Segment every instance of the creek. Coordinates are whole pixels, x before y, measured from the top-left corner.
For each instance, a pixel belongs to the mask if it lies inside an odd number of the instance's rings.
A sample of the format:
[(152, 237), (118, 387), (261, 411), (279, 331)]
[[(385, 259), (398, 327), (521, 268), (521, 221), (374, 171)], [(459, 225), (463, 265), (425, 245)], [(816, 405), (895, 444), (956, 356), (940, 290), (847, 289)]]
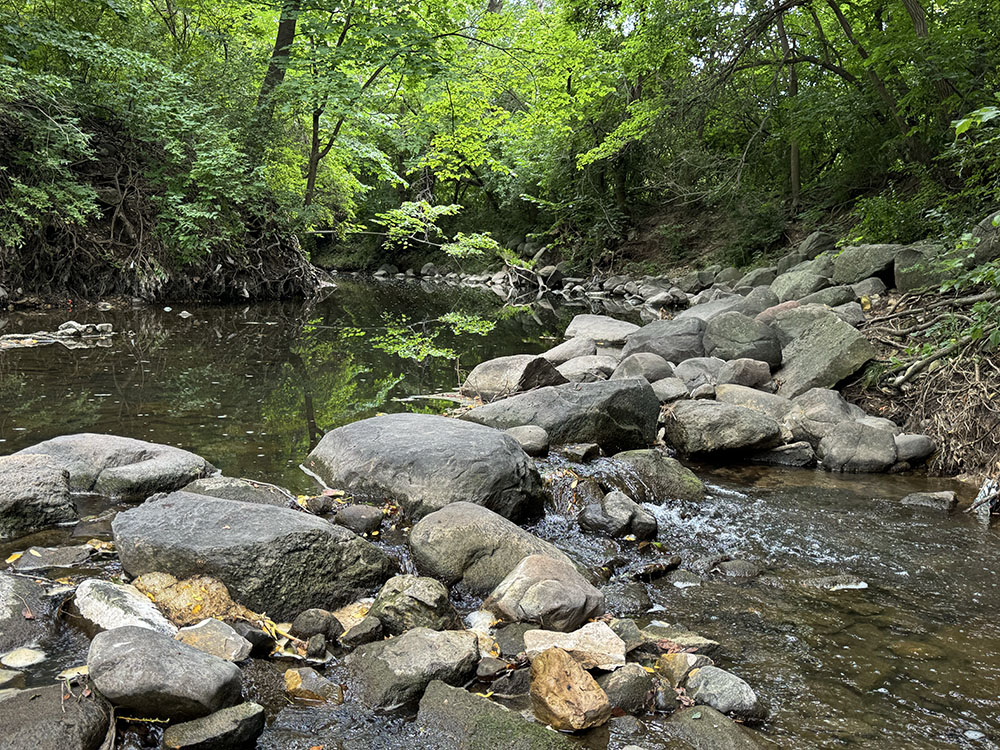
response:
[[(781, 747), (992, 748), (1000, 746), (1000, 587), (1000, 537), (965, 514), (904, 507), (898, 499), (912, 491), (956, 489), (966, 501), (973, 492), (948, 480), (911, 476), (833, 476), (823, 471), (691, 465), (710, 489), (706, 501), (655, 506), (663, 551), (690, 559), (723, 554), (759, 565), (763, 574), (749, 580), (710, 575), (699, 585), (681, 588), (660, 579), (647, 585), (652, 610), (642, 618), (681, 624), (724, 644), (721, 665), (746, 679), (771, 708), (771, 718), (760, 732)], [(77, 432), (108, 432), (178, 446), (204, 456), (227, 475), (269, 481), (303, 493), (317, 490), (298, 465), (323, 431), (382, 412), (410, 410), (441, 412), (449, 403), (421, 397), (456, 388), (456, 364), (448, 358), (405, 359), (377, 346), (403, 318), (422, 332), (444, 313), (455, 311), (499, 320), (488, 334), (441, 332), (432, 345), (456, 351), (464, 372), (488, 357), (545, 350), (558, 341), (577, 308), (546, 304), (514, 310), (486, 292), (412, 283), (372, 284), (346, 280), (322, 302), (214, 306), (178, 304), (155, 308), (17, 313), (0, 322), (0, 333), (53, 329), (66, 319), (112, 324), (117, 333), (106, 347), (69, 350), (56, 346), (0, 351), (0, 455), (58, 435)], [(434, 746), (405, 719), (372, 716), (350, 702), (339, 708), (288, 706), (274, 692), (274, 675), (262, 673), (251, 680), (251, 688), (269, 710), (271, 723), (259, 743), (262, 748)], [(592, 569), (620, 557), (615, 575), (626, 579), (657, 557), (650, 549), (582, 534), (567, 517), (552, 511), (532, 529)], [(30, 679), (41, 683), (85, 656), (86, 639), (68, 628)], [(586, 747), (667, 747), (658, 737), (661, 719), (648, 717), (646, 734), (634, 737), (603, 729), (581, 740)], [(67, 528), (0, 544), (0, 559), (31, 544), (79, 543)], [(832, 591), (808, 582), (829, 575), (853, 575), (857, 585)], [(586, 469), (554, 458), (541, 463), (542, 473)], [(405, 560), (405, 543), (391, 535), (384, 543)], [(94, 515), (107, 509), (91, 500)], [(127, 740), (142, 747), (141, 735)]]

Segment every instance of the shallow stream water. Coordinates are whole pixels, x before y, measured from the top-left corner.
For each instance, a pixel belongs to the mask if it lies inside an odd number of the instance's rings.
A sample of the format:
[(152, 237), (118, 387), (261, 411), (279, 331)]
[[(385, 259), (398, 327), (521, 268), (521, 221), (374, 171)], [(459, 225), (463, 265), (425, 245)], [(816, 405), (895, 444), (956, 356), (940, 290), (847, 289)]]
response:
[[(948, 481), (915, 476), (837, 477), (819, 471), (693, 466), (710, 488), (706, 501), (655, 506), (664, 554), (680, 554), (686, 566), (709, 555), (726, 555), (760, 565), (761, 576), (742, 581), (711, 574), (699, 585), (679, 588), (662, 579), (646, 585), (651, 605), (645, 619), (681, 624), (723, 643), (722, 665), (746, 679), (769, 704), (773, 716), (760, 732), (780, 747), (993, 748), (1000, 744), (1000, 587), (1000, 536), (962, 513), (949, 514), (901, 506), (898, 499), (915, 490), (955, 488), (966, 501), (974, 492)], [(346, 281), (322, 303), (234, 306), (170, 305), (171, 309), (22, 313), (0, 321), (0, 333), (52, 329), (65, 320), (112, 323), (118, 332), (107, 347), (70, 350), (57, 346), (0, 352), (0, 455), (60, 434), (89, 431), (114, 433), (183, 447), (206, 457), (226, 474), (273, 482), (303, 493), (316, 487), (297, 466), (325, 430), (384, 411), (413, 410), (442, 411), (446, 402), (416, 398), (455, 388), (459, 377), (452, 359), (407, 360), (376, 346), (400, 322), (430, 333), (435, 318), (452, 310), (499, 320), (488, 335), (440, 333), (433, 344), (456, 351), (463, 371), (492, 356), (545, 350), (557, 340), (576, 309), (545, 305), (513, 310), (488, 293), (407, 283), (372, 284)], [(353, 704), (325, 709), (285, 705), (280, 694), (280, 673), (261, 662), (250, 687), (272, 715), (261, 748), (437, 747), (405, 719), (373, 716)], [(614, 575), (624, 581), (662, 553), (581, 534), (567, 517), (552, 511), (534, 529), (594, 570), (619, 557)], [(53, 656), (30, 676), (39, 683), (83, 659), (87, 639), (68, 629), (47, 649)], [(604, 729), (582, 740), (587, 747), (670, 747), (661, 735), (662, 718), (648, 717), (646, 734), (632, 737)], [(80, 543), (70, 528), (0, 544), (0, 559), (30, 544)], [(830, 591), (809, 582), (835, 573), (855, 576), (865, 587)], [(543, 473), (591, 470), (554, 459), (542, 465)], [(144, 737), (134, 733), (127, 742), (141, 747)], [(405, 558), (405, 544), (393, 548)]]

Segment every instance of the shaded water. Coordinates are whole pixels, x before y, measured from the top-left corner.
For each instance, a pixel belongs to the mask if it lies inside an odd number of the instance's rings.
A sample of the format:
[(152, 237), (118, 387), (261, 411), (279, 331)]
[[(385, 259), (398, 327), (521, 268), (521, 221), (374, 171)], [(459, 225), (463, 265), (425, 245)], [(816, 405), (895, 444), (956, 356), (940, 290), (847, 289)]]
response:
[[(954, 486), (948, 482), (917, 477), (836, 477), (819, 471), (694, 467), (710, 487), (706, 501), (652, 506), (660, 521), (662, 552), (581, 534), (572, 520), (554, 511), (533, 528), (594, 570), (617, 557), (614, 575), (623, 580), (669, 554), (679, 554), (688, 568), (706, 556), (722, 554), (760, 564), (763, 575), (745, 582), (709, 573), (698, 586), (679, 588), (662, 578), (646, 586), (654, 610), (645, 617), (683, 625), (721, 642), (727, 651), (719, 663), (745, 678), (771, 706), (772, 718), (761, 732), (781, 747), (992, 748), (1000, 739), (1000, 626), (997, 622), (1000, 538), (966, 516), (902, 507), (897, 500), (910, 491)], [(502, 304), (490, 295), (407, 284), (377, 285), (345, 282), (333, 296), (315, 305), (193, 306), (164, 310), (31, 314), (10, 318), (4, 332), (52, 327), (70, 317), (87, 322), (112, 322), (121, 333), (108, 348), (71, 351), (53, 348), (0, 352), (0, 454), (58, 435), (81, 431), (107, 431), (184, 447), (207, 457), (226, 473), (270, 481), (304, 492), (314, 487), (297, 466), (322, 431), (384, 410), (439, 409), (443, 404), (391, 400), (453, 388), (458, 380), (453, 362), (430, 357), (421, 364), (372, 347), (388, 316), (420, 322), (454, 310), (495, 318)], [(250, 682), (276, 716), (260, 743), (265, 748), (438, 746), (406, 720), (375, 717), (351, 704), (335, 709), (283, 707), (279, 671), (263, 664)], [(503, 315), (490, 335), (441, 333), (435, 344), (456, 349), (464, 370), (491, 356), (544, 350), (563, 329), (575, 310), (538, 308)], [(589, 747), (668, 747), (661, 718), (648, 717), (646, 735), (631, 738), (606, 730), (584, 739)], [(828, 591), (807, 581), (831, 573), (856, 575), (868, 588)], [(0, 554), (35, 543), (77, 543), (66, 529), (3, 545)], [(69, 634), (65, 637), (63, 666), (79, 662), (85, 643)], [(594, 470), (553, 459), (542, 470)], [(47, 679), (57, 671), (51, 664), (33, 678)]]

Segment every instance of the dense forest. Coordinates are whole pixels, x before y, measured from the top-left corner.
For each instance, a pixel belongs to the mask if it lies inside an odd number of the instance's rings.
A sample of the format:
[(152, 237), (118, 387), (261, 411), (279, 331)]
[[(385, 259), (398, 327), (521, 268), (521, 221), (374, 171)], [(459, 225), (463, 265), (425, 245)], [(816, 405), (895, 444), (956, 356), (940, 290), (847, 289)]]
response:
[(431, 0), (382, 3), (365, 0), (290, 0), (275, 4), (221, 0), (2, 0), (0, 18), (0, 276), (8, 286), (89, 296), (117, 293), (265, 297), (300, 293), (317, 283), (308, 258), (360, 269), (408, 257), (523, 261), (540, 248), (580, 269), (681, 265), (707, 253), (724, 263), (750, 265), (810, 229), (829, 227), (853, 242), (910, 242), (930, 237), (955, 247), (1000, 198), (997, 7), (981, 0), (781, 0), (728, 3), (711, 0)]

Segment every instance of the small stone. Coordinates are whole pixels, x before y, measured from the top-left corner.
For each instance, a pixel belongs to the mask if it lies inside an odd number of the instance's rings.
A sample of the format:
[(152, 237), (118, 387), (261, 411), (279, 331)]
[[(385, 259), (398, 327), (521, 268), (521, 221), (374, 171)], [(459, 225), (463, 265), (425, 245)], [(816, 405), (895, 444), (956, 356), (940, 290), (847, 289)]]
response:
[(0, 690), (15, 688), (20, 688), (24, 687), (25, 681), (25, 676), (23, 672), (14, 670), (4, 669), (0, 669)]
[(290, 631), (293, 636), (306, 640), (317, 634), (322, 634), (329, 642), (334, 643), (344, 632), (343, 624), (329, 611), (317, 608), (303, 610), (293, 621)]
[(511, 698), (528, 695), (530, 690), (530, 685), (531, 677), (529, 668), (521, 668), (510, 672), (501, 676), (493, 682), (490, 688), (496, 697), (503, 698)]
[(569, 460), (584, 463), (591, 461), (601, 456), (601, 450), (599, 445), (595, 443), (578, 443), (576, 444), (567, 444), (559, 447), (559, 452)]
[(505, 432), (516, 440), (524, 451), (530, 456), (543, 456), (548, 452), (549, 446), (549, 437), (547, 432), (543, 428), (533, 425), (524, 425), (507, 429)]
[(558, 648), (550, 648), (532, 660), (530, 692), (535, 715), (542, 722), (562, 731), (576, 731), (602, 725), (610, 719), (612, 707), (607, 695), (588, 672), (567, 652)]
[(597, 678), (598, 685), (604, 690), (613, 707), (631, 714), (643, 713), (650, 709), (652, 705), (654, 682), (652, 677), (642, 666), (633, 663), (628, 664), (613, 672)]
[(679, 652), (664, 654), (658, 657), (655, 667), (658, 672), (668, 679), (672, 687), (679, 687), (683, 685), (688, 675), (692, 670), (707, 666), (713, 666), (714, 662), (710, 658), (700, 654)]
[(334, 522), (360, 535), (369, 535), (379, 530), (384, 517), (383, 513), (379, 508), (363, 505), (352, 505), (340, 509), (334, 517)]
[(275, 641), (273, 637), (262, 630), (251, 625), (245, 621), (235, 620), (229, 623), (232, 628), (240, 635), (250, 642), (251, 646), (251, 657), (264, 657), (270, 654), (273, 650), (275, 646)]
[(413, 575), (400, 575), (392, 578), (383, 585), (367, 615), (376, 618), (381, 622), (384, 632), (391, 635), (398, 635), (417, 627), (424, 627), (436, 630), (444, 630), (460, 626), (460, 619), (449, 599), (448, 589), (440, 582), (432, 578)]
[(251, 643), (245, 638), (241, 636), (231, 627), (222, 621), (212, 618), (208, 618), (195, 625), (183, 628), (176, 633), (175, 639), (204, 652), (232, 662), (239, 662), (248, 658), (252, 649)]
[(625, 664), (625, 643), (606, 623), (598, 621), (590, 623), (571, 633), (563, 633), (546, 630), (534, 630), (524, 633), (525, 649), (529, 660), (533, 660), (548, 649), (557, 648), (568, 653), (582, 665), (584, 669), (597, 669), (613, 670)]
[(326, 656), (327, 648), (326, 638), (323, 634), (317, 633), (309, 638), (306, 645), (306, 657), (313, 659), (321, 659)]
[(346, 648), (350, 649), (379, 640), (383, 637), (383, 628), (381, 623), (378, 618), (374, 617), (366, 616), (360, 622), (349, 629), (340, 637), (340, 644)]
[(767, 716), (767, 711), (753, 690), (745, 681), (733, 674), (714, 666), (705, 666), (694, 669), (689, 673), (686, 685), (686, 692), (696, 703), (708, 705), (720, 712), (745, 721), (763, 721)]
[(245, 747), (253, 743), (263, 731), (265, 724), (265, 713), (263, 707), (257, 703), (247, 702), (215, 712), (205, 717), (182, 723), (170, 725), (164, 732), (162, 746), (166, 750), (225, 750)]
[(88, 560), (95, 550), (88, 544), (68, 547), (29, 547), (12, 566), (15, 571), (22, 572), (41, 571), (56, 568), (66, 568), (75, 566)]
[(476, 670), (476, 678), (480, 681), (490, 682), (497, 678), (501, 673), (506, 673), (508, 669), (508, 665), (506, 661), (492, 657), (486, 657), (480, 660)]
[(343, 702), (343, 692), (340, 686), (321, 676), (316, 670), (306, 667), (287, 670), (284, 675), (286, 692), (293, 697), (306, 701), (329, 702), (339, 704)]
[(525, 651), (524, 635), (527, 631), (540, 629), (537, 624), (515, 622), (497, 627), (495, 634), (495, 639), (503, 656), (514, 657)]
[(633, 620), (625, 618), (611, 620), (609, 624), (613, 632), (621, 638), (625, 644), (626, 652), (630, 652), (641, 645), (643, 641), (641, 632), (637, 625)]
[(12, 650), (0, 657), (0, 664), (11, 669), (23, 669), (45, 661), (47, 655), (42, 651), (36, 649), (25, 647)]
[(923, 507), (939, 510), (949, 511), (955, 508), (957, 504), (956, 492), (952, 491), (941, 491), (939, 492), (920, 492), (912, 493), (902, 498), (901, 504), (908, 506)]

